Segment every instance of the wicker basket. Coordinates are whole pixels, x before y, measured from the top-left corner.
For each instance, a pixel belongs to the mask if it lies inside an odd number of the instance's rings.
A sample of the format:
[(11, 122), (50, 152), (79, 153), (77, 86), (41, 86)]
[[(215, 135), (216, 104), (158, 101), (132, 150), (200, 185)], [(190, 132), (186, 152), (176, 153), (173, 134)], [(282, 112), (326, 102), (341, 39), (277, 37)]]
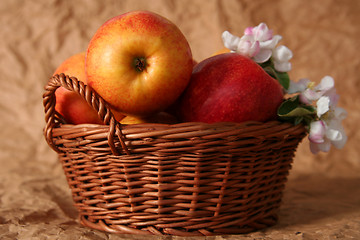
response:
[[(277, 211), (281, 202), (283, 190), (296, 148), (306, 134), (304, 127), (276, 121), (261, 123), (256, 122), (236, 123), (218, 123), (212, 124), (198, 123), (121, 125), (115, 120), (105, 102), (92, 90), (76, 79), (60, 74), (51, 78), (45, 88), (44, 101), (46, 125), (44, 132), (48, 144), (58, 153), (72, 193), (73, 200), (79, 212), (81, 223), (90, 228), (117, 233), (168, 235), (179, 235), (186, 236), (231, 234), (246, 233), (274, 225), (277, 220)], [(62, 118), (55, 110), (55, 90), (60, 86), (78, 93), (95, 109), (106, 125), (87, 124), (75, 125), (65, 124)]]

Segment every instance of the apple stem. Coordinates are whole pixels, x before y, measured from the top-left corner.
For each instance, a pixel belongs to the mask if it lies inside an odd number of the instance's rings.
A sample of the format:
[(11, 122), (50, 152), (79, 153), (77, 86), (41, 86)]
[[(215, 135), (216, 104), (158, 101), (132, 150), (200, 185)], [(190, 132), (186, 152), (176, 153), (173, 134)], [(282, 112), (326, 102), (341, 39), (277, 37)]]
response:
[(139, 72), (143, 72), (146, 68), (146, 59), (143, 57), (137, 57), (135, 58), (133, 63), (136, 71)]

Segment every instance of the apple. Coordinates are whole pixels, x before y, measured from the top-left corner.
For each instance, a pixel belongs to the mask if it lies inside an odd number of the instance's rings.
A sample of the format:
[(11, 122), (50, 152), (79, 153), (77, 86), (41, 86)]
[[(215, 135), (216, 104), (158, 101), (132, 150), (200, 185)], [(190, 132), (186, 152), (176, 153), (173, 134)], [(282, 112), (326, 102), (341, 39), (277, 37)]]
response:
[[(60, 86), (55, 92), (56, 102), (55, 106), (55, 110), (63, 116), (67, 123), (72, 124), (78, 124), (87, 123), (100, 124), (104, 123), (100, 120), (96, 111), (80, 96), (75, 92), (70, 91)], [(56, 70), (53, 75), (63, 73), (71, 77), (75, 77), (86, 84), (85, 67), (85, 52), (81, 52), (70, 57), (60, 64)], [(124, 116), (121, 114), (113, 111), (116, 119), (121, 120)]]
[(277, 118), (277, 110), (283, 100), (283, 91), (281, 85), (273, 78), (269, 75), (255, 62), (249, 58), (236, 53), (225, 53), (210, 57), (202, 61), (194, 68), (190, 82), (179, 101), (179, 115), (180, 121), (189, 122), (205, 122), (209, 123), (218, 122), (226, 122), (263, 121), (273, 120)]
[(173, 124), (178, 123), (178, 121), (175, 116), (165, 112), (160, 112), (153, 115), (147, 117), (127, 116), (123, 118), (120, 122), (122, 124), (133, 124), (150, 123), (154, 123)]
[(88, 83), (100, 95), (116, 110), (126, 115), (137, 116), (147, 116), (164, 110), (179, 97), (189, 82), (193, 67), (193, 60), (190, 47), (185, 37), (176, 25), (163, 17), (154, 13), (146, 11), (134, 11), (114, 17), (103, 24), (96, 32), (90, 41), (86, 55), (85, 69)]
[[(61, 87), (55, 91), (56, 101), (55, 110), (61, 114), (67, 122), (67, 123), (74, 124), (91, 123), (100, 124), (102, 123), (98, 116), (97, 112), (89, 106), (90, 105), (75, 92), (72, 92)], [(55, 70), (54, 75), (57, 74), (63, 73), (67, 75), (76, 77), (79, 81), (86, 83), (85, 68), (85, 52), (81, 52), (72, 56), (67, 59)]]

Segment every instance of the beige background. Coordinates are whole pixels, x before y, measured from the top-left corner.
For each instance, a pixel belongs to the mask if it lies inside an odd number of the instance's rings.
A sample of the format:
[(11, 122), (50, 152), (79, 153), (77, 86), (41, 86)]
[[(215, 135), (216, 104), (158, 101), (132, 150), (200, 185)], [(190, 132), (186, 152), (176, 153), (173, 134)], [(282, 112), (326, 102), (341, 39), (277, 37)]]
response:
[[(207, 239), (360, 239), (360, 155), (358, 126), (360, 119), (360, 76), (359, 72), (360, 62), (359, 54), (360, 44), (360, 0), (354, 0), (237, 0), (143, 0), (92, 0), (65, 1), (49, 0), (26, 1), (18, 0), (3, 0), (0, 5), (0, 128), (1, 136), (0, 155), (0, 239), (142, 239), (142, 236), (113, 235), (96, 231), (79, 226), (62, 170), (54, 152), (47, 146), (42, 134), (44, 119), (42, 100), (43, 87), (57, 66), (68, 57), (86, 49), (88, 42), (98, 27), (109, 18), (131, 10), (151, 10), (168, 18), (178, 25), (188, 39), (195, 59), (200, 61), (223, 47), (220, 36), (225, 29), (240, 36), (246, 27), (265, 22), (275, 33), (283, 36), (281, 43), (292, 49), (294, 56), (292, 60), (293, 69), (290, 73), (291, 79), (309, 78), (318, 83), (325, 74), (335, 78), (337, 90), (341, 96), (340, 105), (348, 110), (349, 115), (344, 124), (349, 140), (343, 150), (332, 149), (329, 153), (314, 156), (310, 153), (307, 140), (303, 141), (298, 150), (280, 211), (279, 224), (272, 228), (242, 236), (232, 236), (212, 237)], [(178, 236), (171, 239), (183, 239)]]

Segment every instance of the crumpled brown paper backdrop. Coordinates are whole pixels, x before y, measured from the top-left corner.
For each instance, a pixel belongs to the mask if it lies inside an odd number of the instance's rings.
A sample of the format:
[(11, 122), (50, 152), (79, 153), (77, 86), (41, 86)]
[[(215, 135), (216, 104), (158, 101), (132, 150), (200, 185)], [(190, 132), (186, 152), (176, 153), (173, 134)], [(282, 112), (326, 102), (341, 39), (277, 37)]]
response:
[[(57, 66), (68, 57), (86, 49), (88, 42), (98, 27), (109, 18), (131, 10), (151, 10), (168, 18), (178, 25), (188, 39), (195, 59), (200, 61), (223, 47), (220, 36), (225, 29), (241, 36), (246, 27), (265, 22), (275, 33), (283, 36), (281, 43), (292, 49), (294, 56), (292, 60), (293, 70), (289, 73), (292, 79), (308, 78), (318, 83), (326, 74), (334, 77), (340, 98), (340, 105), (349, 112), (344, 124), (349, 140), (343, 150), (332, 149), (328, 154), (312, 155), (309, 150), (308, 141), (304, 140), (298, 150), (285, 192), (279, 223), (274, 227), (246, 235), (210, 237), (206, 239), (360, 239), (360, 175), (359, 142), (360, 134), (358, 129), (360, 118), (360, 60), (359, 56), (360, 42), (360, 0), (324, 0), (320, 1), (306, 0), (217, 0), (114, 0), (94, 1), (86, 0), (72, 1), (42, 0), (36, 1), (14, 0), (2, 0), (0, 7), (0, 129), (1, 133), (0, 154), (0, 239), (143, 239), (143, 236), (117, 235), (100, 232), (80, 226), (77, 221), (77, 213), (73, 207), (69, 191), (55, 153), (47, 146), (42, 134), (44, 123), (42, 100), (43, 87)], [(179, 237), (167, 237), (166, 239), (186, 239)]]

